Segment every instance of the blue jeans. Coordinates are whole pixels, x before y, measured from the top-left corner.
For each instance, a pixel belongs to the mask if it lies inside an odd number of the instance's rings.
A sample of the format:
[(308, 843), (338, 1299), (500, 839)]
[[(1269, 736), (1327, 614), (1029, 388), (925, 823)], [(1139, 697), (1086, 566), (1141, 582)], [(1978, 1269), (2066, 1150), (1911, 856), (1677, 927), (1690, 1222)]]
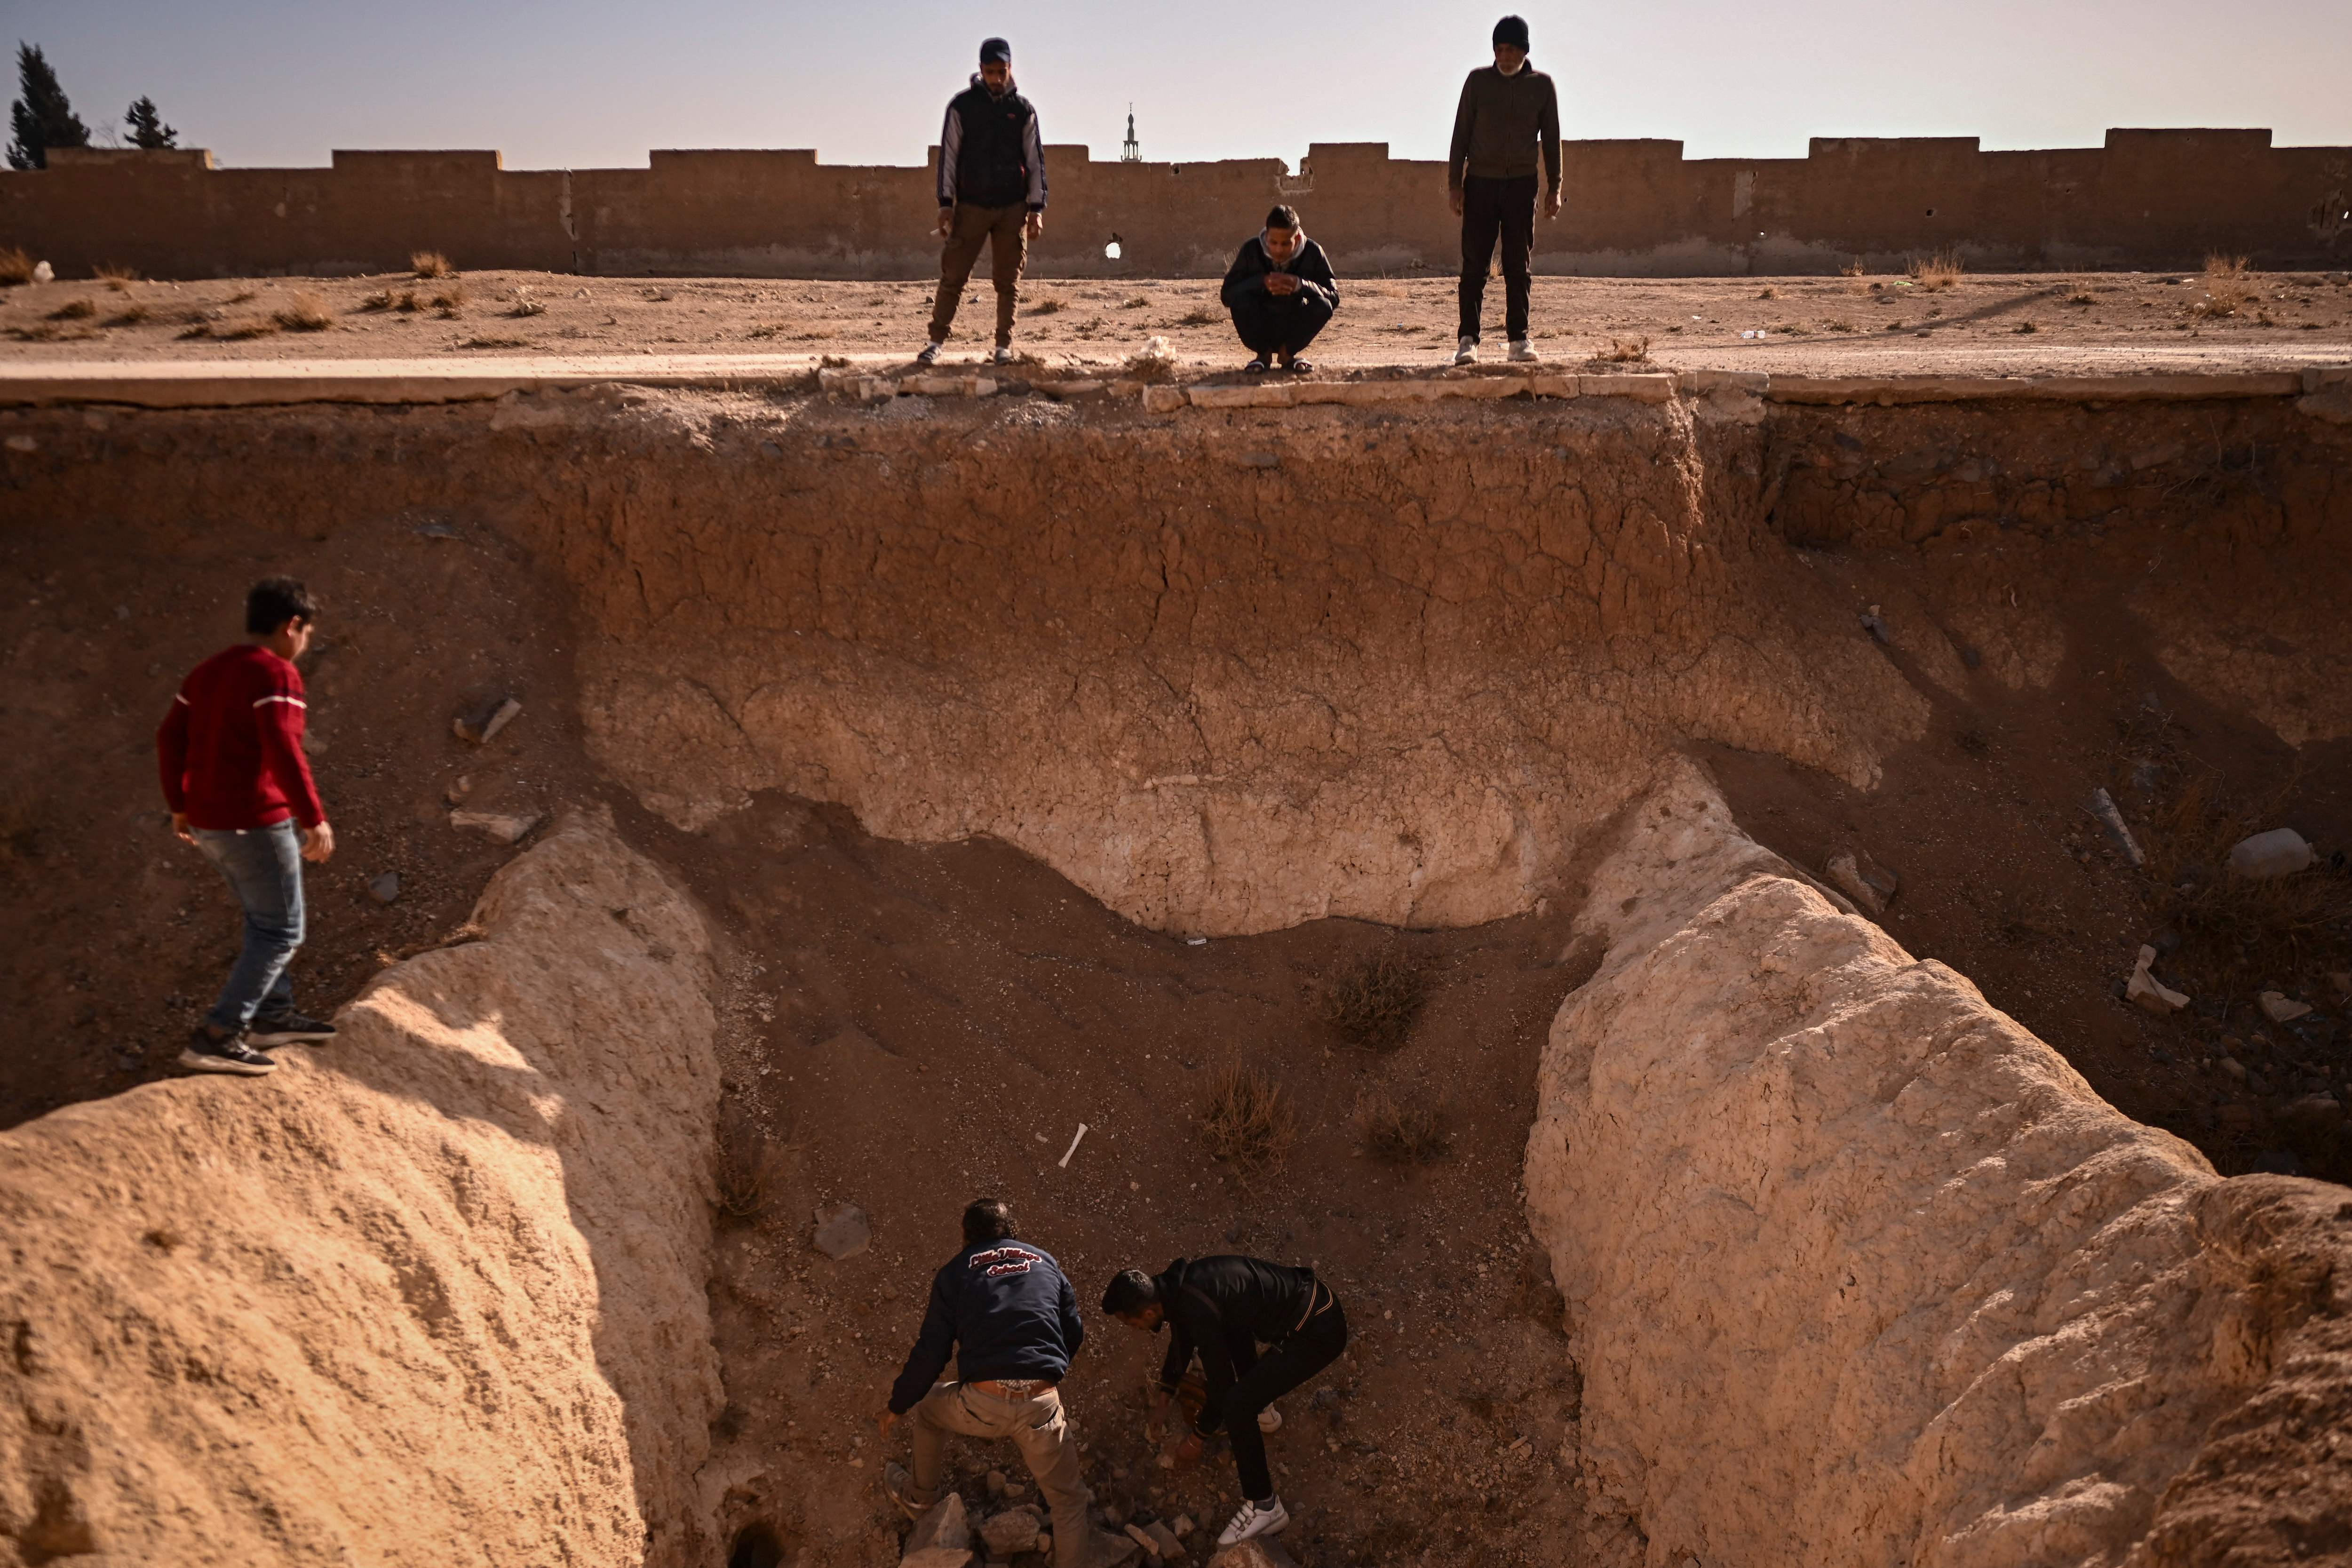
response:
[(299, 832), (291, 820), (253, 830), (191, 829), (198, 847), (219, 869), (245, 911), (243, 949), (205, 1022), (215, 1028), (233, 1033), (244, 1029), (257, 1014), (274, 1015), (292, 1009), (292, 993), (286, 969), (306, 933)]

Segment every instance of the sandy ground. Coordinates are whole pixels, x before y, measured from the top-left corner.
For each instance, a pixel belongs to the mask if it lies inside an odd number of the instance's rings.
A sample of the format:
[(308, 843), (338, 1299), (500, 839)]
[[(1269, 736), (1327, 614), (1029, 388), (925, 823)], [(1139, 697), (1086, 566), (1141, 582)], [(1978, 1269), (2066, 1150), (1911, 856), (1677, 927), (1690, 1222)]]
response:
[[(1643, 280), (1540, 278), (1534, 282), (1532, 339), (1544, 358), (1572, 363), (1613, 356), (1662, 368), (1724, 367), (1812, 374), (1976, 372), (2019, 374), (2277, 368), (2352, 360), (2352, 275), (2311, 273), (2250, 274), (2243, 300), (2218, 314), (2202, 274), (1965, 275), (1952, 287), (1932, 289), (1899, 277)], [(933, 292), (931, 285), (764, 279), (619, 279), (481, 271), (436, 280), (400, 276), (169, 282), (66, 280), (0, 292), (0, 362), (480, 358), (500, 354), (730, 353), (898, 357), (922, 346)], [(1045, 280), (1024, 283), (1016, 348), (1047, 363), (1116, 364), (1159, 334), (1186, 363), (1219, 368), (1244, 361), (1211, 280)], [(1342, 310), (1312, 354), (1325, 367), (1447, 362), (1456, 339), (1453, 279), (1342, 279)], [(969, 288), (945, 360), (961, 363), (985, 354), (992, 334), (993, 296), (984, 279)], [(1502, 350), (1500, 279), (1486, 293), (1487, 353)]]

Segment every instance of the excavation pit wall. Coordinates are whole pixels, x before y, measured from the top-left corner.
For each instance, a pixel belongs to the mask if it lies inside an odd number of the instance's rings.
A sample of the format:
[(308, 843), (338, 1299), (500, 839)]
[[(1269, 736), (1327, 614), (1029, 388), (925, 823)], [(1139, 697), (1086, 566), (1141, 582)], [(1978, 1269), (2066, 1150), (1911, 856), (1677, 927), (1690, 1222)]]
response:
[[(1880, 1120), (1782, 1137), (1754, 1102), (1719, 1095), (1716, 1164), (1610, 1121), (1663, 1116), (1669, 1079), (1749, 1072), (1710, 1045), (1709, 1019), (1825, 1005), (1855, 973), (1905, 973), (1908, 956), (1751, 850), (1680, 760), (1694, 742), (1774, 753), (1861, 787), (1978, 682), (2032, 690), (2067, 658), (2073, 607), (2118, 596), (2180, 687), (2249, 713), (2295, 746), (2352, 735), (2352, 673), (2340, 625), (2352, 468), (2341, 386), (2326, 382), (1961, 389), (1573, 379), (1472, 396), (1418, 391), (1300, 406), (1294, 389), (1142, 387), (1066, 397), (835, 382), (826, 391), (541, 390), (446, 406), (22, 409), (0, 415), (0, 489), (10, 528), (142, 527), (184, 539), (263, 516), (292, 540), (391, 523), (433, 539), (495, 537), (564, 585), (575, 606), (580, 721), (594, 762), (676, 828), (709, 831), (768, 791), (838, 803), (889, 838), (1003, 838), (1147, 928), (1224, 937), (1342, 915), (1402, 926), (1465, 926), (1574, 899), (1611, 956), (1555, 1025), (1526, 1166), (1532, 1227), (1550, 1255), (1588, 1381), (1580, 1458), (1597, 1507), (1634, 1523), (1652, 1562), (2197, 1561), (2203, 1543), (2276, 1535), (2206, 1434), (2254, 1407), (2299, 1354), (2325, 1407), (2346, 1308), (2315, 1185), (2218, 1181), (2187, 1146), (2128, 1122), (1947, 971), (1929, 1006), (1999, 1037), (1990, 1080), (1919, 1113), (1885, 1083), (1910, 1024), (1806, 1068)], [(1985, 1160), (2026, 1168), (2015, 1142), (2055, 1119), (2067, 1141), (2037, 1187), (2095, 1234), (2007, 1261), (1972, 1314), (1952, 1273), (1983, 1227), (1910, 1228), (1900, 1218)], [(658, 1137), (677, 1190), (617, 1196), (614, 1224), (667, 1237), (660, 1268), (696, 1281), (709, 1091), (691, 1064), (659, 1095), (626, 1090), (639, 1131), (578, 1131), (597, 1162)], [(633, 1482), (645, 1528), (678, 1532), (647, 1560), (683, 1560), (695, 1438), (709, 1414), (683, 1299), (659, 1360), (686, 1382), (623, 1390), (622, 1411), (672, 1434)], [(78, 1137), (102, 1210), (124, 1209), (128, 1101), (44, 1119), (11, 1141)], [(1710, 921), (1803, 938), (1645, 981)], [(84, 1460), (25, 1452), (10, 1519), (72, 1532), (46, 1479)], [(1750, 1191), (1818, 1161), (1850, 1166), (1835, 1215)], [(1853, 604), (1822, 563), (1867, 556), (1886, 568), (1874, 605)], [(565, 1432), (532, 1444), (615, 1475), (612, 1435)], [(600, 1562), (604, 1522), (550, 1518), (534, 1525)], [(1643, 802), (1709, 825), (1661, 853)], [(1600, 1101), (1593, 1067), (1645, 1048), (1659, 1055)], [(2066, 1307), (2087, 1289), (2142, 1303), (2105, 1314)], [(397, 1192), (394, 1153), (352, 1180)], [(146, 1255), (82, 1275), (100, 1294)], [(2195, 1529), (2160, 1511), (2205, 1489)], [(486, 1364), (528, 1360), (543, 1342), (521, 1335)], [(321, 1222), (341, 1246), (367, 1229), (341, 1214)], [(1692, 1026), (1654, 1040), (1669, 999)], [(1728, 1333), (1733, 1300), (1770, 1306)], [(257, 1307), (299, 1343), (300, 1314)], [(698, 1014), (656, 1026), (691, 1046)], [(2113, 1226), (2155, 1237), (2103, 1252)], [(1723, 1236), (1678, 1215), (1724, 1211)]]

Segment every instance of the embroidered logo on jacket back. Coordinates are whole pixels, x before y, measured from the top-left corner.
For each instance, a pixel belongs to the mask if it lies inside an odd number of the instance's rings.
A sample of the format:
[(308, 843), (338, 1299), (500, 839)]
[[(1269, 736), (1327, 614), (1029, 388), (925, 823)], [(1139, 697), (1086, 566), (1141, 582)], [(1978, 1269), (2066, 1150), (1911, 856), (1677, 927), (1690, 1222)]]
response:
[(1043, 1260), (1040, 1254), (1020, 1247), (1000, 1247), (973, 1254), (968, 1260), (968, 1267), (992, 1279), (1028, 1272), (1033, 1264)]

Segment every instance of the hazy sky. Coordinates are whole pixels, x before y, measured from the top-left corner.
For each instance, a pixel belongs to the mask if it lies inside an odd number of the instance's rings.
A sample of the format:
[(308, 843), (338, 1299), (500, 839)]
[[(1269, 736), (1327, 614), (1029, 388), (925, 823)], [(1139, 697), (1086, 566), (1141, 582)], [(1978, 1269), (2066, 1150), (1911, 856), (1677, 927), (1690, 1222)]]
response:
[[(1396, 155), (1442, 158), (1461, 75), (1488, 58), (1493, 10), (1416, 0), (1292, 5), (1232, 0), (1145, 5), (916, 0), (863, 5), (785, 0), (403, 1), (362, 5), (332, 0), (0, 0), (0, 40), (42, 44), (86, 121), (115, 123), (132, 97), (148, 92), (190, 144), (238, 166), (324, 164), (331, 148), (499, 148), (510, 167), (643, 166), (648, 147), (815, 147), (824, 162), (919, 164), (985, 34), (1003, 33), (1050, 142), (1087, 142), (1098, 159), (1115, 158), (1132, 100), (1145, 156), (1160, 161), (1275, 155), (1295, 163), (1312, 141), (1387, 141)], [(1688, 156), (1802, 156), (1809, 135), (1979, 135), (1988, 148), (2096, 145), (2108, 126), (2271, 126), (2279, 144), (2352, 142), (2352, 0), (1977, 0), (1972, 4), (1813, 0), (1538, 4), (1527, 5), (1537, 63), (1559, 78), (1570, 137), (1679, 137)]]

